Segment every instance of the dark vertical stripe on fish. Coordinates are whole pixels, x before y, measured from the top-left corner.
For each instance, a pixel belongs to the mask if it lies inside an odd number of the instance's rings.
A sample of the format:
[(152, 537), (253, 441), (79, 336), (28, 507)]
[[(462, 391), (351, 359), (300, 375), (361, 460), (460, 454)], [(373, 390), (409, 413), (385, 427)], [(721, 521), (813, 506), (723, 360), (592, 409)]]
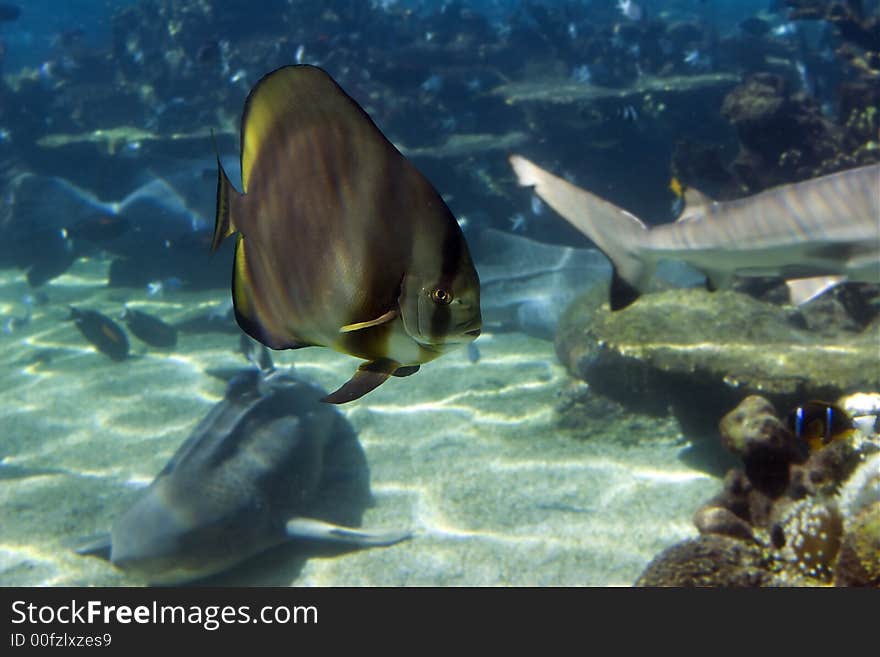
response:
[[(463, 240), (457, 223), (453, 217), (451, 221), (446, 223), (442, 242), (441, 255), (441, 275), (437, 286), (450, 292), (453, 288), (453, 282), (460, 269), (462, 254), (462, 248)], [(439, 339), (449, 334), (452, 316), (450, 305), (435, 304), (430, 324), (431, 339)], [(438, 197), (434, 201), (442, 204), (442, 200)]]

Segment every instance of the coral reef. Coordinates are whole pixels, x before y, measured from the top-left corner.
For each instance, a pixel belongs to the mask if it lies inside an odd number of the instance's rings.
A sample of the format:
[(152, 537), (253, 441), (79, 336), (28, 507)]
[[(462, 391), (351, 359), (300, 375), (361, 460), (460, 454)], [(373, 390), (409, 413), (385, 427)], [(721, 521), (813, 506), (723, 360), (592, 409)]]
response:
[(816, 450), (805, 450), (798, 437), (789, 432), (767, 399), (750, 395), (724, 417), (719, 424), (722, 443), (742, 460), (743, 468), (732, 469), (724, 479), (721, 492), (698, 509), (693, 519), (700, 536), (669, 548), (652, 561), (635, 584), (645, 586), (813, 586), (833, 584), (839, 586), (880, 586), (880, 442), (877, 435), (857, 431)]
[[(880, 160), (877, 107), (880, 96), (880, 17), (865, 15), (860, 2), (845, 3), (825, 0), (788, 0), (790, 20), (826, 21), (831, 28), (824, 41), (827, 54), (812, 57), (807, 53), (788, 53), (799, 74), (794, 76), (773, 72), (766, 64), (725, 98), (721, 113), (736, 128), (741, 150), (730, 167), (744, 192), (753, 193), (772, 186), (804, 179)], [(837, 90), (836, 108), (823, 108), (815, 78), (809, 78), (807, 59), (816, 77), (822, 69), (821, 59), (827, 61), (831, 54), (847, 68), (846, 74), (839, 76), (833, 86)]]
[(842, 130), (822, 114), (817, 100), (801, 92), (795, 94), (782, 76), (769, 73), (757, 73), (725, 96), (721, 109), (722, 114), (736, 129), (740, 144), (740, 150), (731, 167), (745, 192), (752, 193), (771, 187), (808, 178), (825, 173), (832, 168), (824, 163), (835, 158), (842, 148)]
[(771, 579), (765, 568), (761, 550), (755, 545), (721, 535), (708, 534), (671, 546), (650, 563), (635, 583), (636, 586), (651, 587), (663, 586), (682, 587), (756, 587), (766, 585)]

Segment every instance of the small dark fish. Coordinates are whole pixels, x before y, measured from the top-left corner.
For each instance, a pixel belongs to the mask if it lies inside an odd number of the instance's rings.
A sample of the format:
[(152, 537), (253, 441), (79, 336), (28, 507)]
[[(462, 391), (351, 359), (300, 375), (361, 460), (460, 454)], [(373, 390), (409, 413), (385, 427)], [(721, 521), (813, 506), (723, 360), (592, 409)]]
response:
[(69, 319), (74, 321), (77, 327), (86, 339), (90, 342), (100, 351), (112, 359), (118, 361), (124, 360), (128, 357), (129, 349), (129, 344), (125, 333), (120, 326), (108, 317), (96, 311), (76, 308), (71, 306)]
[(131, 332), (140, 340), (154, 347), (167, 348), (175, 347), (177, 343), (177, 329), (155, 316), (142, 311), (126, 308), (122, 317)]
[(244, 331), (270, 348), (283, 350), (319, 345), (366, 360), (347, 383), (324, 399), (332, 403), (345, 403), (363, 396), (393, 376), (406, 376), (450, 349), (472, 342), (480, 333), (479, 279), (460, 227), (437, 191), (379, 130), (363, 109), (320, 68), (301, 65), (283, 67), (261, 78), (246, 100), (241, 129), (242, 195), (232, 185), (219, 160), (216, 219), (213, 248), (237, 231), (232, 290), (236, 319)]
[(130, 228), (130, 223), (120, 215), (105, 213), (96, 213), (79, 221), (72, 226), (66, 229), (69, 236), (75, 239), (83, 239), (93, 242), (104, 242), (113, 240), (125, 234)]
[(816, 451), (836, 440), (844, 439), (850, 436), (855, 428), (852, 419), (846, 411), (835, 405), (822, 401), (810, 401), (795, 408), (788, 416), (788, 426), (791, 432), (799, 439), (805, 442), (811, 451)]
[(0, 22), (9, 22), (17, 20), (20, 16), (22, 10), (16, 5), (4, 3), (0, 3)]

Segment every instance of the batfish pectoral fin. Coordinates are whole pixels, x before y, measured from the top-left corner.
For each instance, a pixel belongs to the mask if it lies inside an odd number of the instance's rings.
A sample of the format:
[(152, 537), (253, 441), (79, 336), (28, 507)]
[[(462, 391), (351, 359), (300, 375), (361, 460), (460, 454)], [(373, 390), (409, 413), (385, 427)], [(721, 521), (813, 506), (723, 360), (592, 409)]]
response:
[(354, 323), (343, 326), (339, 329), (339, 333), (345, 333), (381, 325), (391, 321), (397, 317), (399, 313), (397, 309), (392, 309), (378, 317), (367, 321)]
[(419, 365), (413, 365), (411, 366), (403, 366), (398, 368), (393, 372), (393, 376), (398, 377), (406, 377), (412, 375), (419, 371), (420, 367)]
[(399, 367), (399, 362), (386, 358), (381, 358), (361, 365), (349, 381), (332, 393), (323, 398), (322, 401), (335, 404), (342, 404), (359, 398), (371, 391), (386, 381)]
[(411, 533), (404, 531), (373, 532), (342, 526), (311, 518), (296, 517), (289, 520), (286, 524), (285, 530), (288, 537), (293, 538), (326, 541), (349, 544), (366, 547), (389, 546), (411, 538)]

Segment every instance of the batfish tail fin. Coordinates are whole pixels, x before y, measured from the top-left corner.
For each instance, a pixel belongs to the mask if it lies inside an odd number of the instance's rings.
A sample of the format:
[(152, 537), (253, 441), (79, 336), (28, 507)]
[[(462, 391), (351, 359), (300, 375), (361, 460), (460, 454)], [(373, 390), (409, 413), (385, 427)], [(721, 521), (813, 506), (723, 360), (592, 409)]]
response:
[(217, 158), (218, 172), (215, 225), (211, 248), (212, 252), (216, 251), (223, 240), (237, 230), (234, 221), (233, 205), (237, 205), (241, 196), (229, 180), (221, 161), (215, 140), (215, 148)]
[(645, 288), (653, 270), (653, 266), (643, 258), (642, 253), (648, 230), (644, 223), (632, 214), (552, 174), (519, 155), (512, 155), (509, 160), (516, 174), (520, 185), (533, 187), (538, 196), (577, 229), (596, 244), (611, 261), (614, 268), (610, 293), (611, 310), (618, 310), (634, 302)]

